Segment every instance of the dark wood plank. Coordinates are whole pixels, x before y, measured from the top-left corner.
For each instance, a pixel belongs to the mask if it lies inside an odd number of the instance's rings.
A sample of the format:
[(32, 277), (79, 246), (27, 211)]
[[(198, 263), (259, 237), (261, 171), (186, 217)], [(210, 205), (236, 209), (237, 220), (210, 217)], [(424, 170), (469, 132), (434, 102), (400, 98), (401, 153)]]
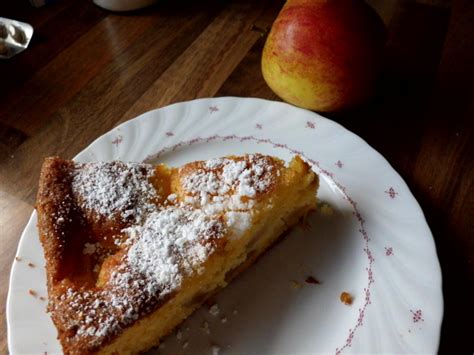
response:
[(266, 16), (267, 8), (277, 13), (278, 9), (273, 6), (268, 6), (267, 2), (262, 1), (254, 4), (246, 3), (232, 3), (223, 12), (188, 48), (163, 74), (150, 88), (123, 116), (122, 121), (126, 120), (151, 109), (176, 102), (205, 97), (214, 96), (224, 82), (243, 58), (247, 52), (258, 39), (260, 35), (252, 29), (252, 24), (262, 16)]
[(230, 96), (245, 97), (249, 96), (272, 100), (281, 101), (281, 99), (268, 87), (263, 78), (261, 70), (261, 56), (266, 37), (267, 36), (261, 36), (245, 57), (223, 84), (215, 96)]
[(472, 319), (474, 312), (473, 307), (465, 303), (461, 299), (474, 299), (474, 241), (473, 237), (474, 225), (474, 144), (473, 140), (474, 94), (474, 52), (468, 38), (472, 38), (474, 31), (474, 3), (466, 1), (454, 2), (449, 28), (437, 73), (433, 94), (430, 98), (430, 106), (424, 117), (422, 144), (414, 166), (413, 176), (415, 193), (422, 205), (434, 234), (443, 274), (443, 289), (445, 300), (445, 309), (439, 353), (449, 353), (455, 348), (458, 353), (471, 353), (473, 350), (470, 327), (464, 326), (464, 319)]
[[(136, 41), (126, 52), (117, 51), (115, 55), (108, 54), (114, 60), (106, 66), (66, 104), (51, 101), (57, 111), (44, 116), (49, 120), (46, 124), (37, 128), (35, 134), (14, 152), (15, 159), (7, 159), (2, 167), (9, 179), (0, 179), (0, 184), (7, 186), (10, 193), (30, 203), (34, 202), (39, 169), (45, 156), (58, 155), (71, 158), (101, 134), (109, 130), (117, 123), (124, 111), (128, 109), (187, 47), (212, 20), (216, 14), (208, 11), (194, 11), (174, 17), (158, 17), (151, 28), (140, 36), (140, 41)], [(31, 166), (33, 173), (24, 175), (19, 166)], [(120, 17), (120, 21), (128, 21), (130, 26), (135, 21), (127, 17)], [(122, 37), (117, 37), (117, 42), (125, 42)], [(121, 28), (129, 27), (121, 23)], [(146, 22), (144, 18), (141, 23)], [(91, 40), (95, 40), (95, 35)]]
[(11, 158), (14, 150), (24, 142), (29, 137), (21, 131), (5, 124), (0, 121), (0, 162)]
[[(93, 26), (106, 17), (107, 13), (94, 6), (88, 2), (86, 7), (81, 0), (62, 0), (51, 6), (38, 9), (34, 9), (28, 5), (27, 9), (12, 13), (12, 17), (19, 20), (23, 19), (31, 24), (34, 28), (34, 35), (27, 50), (7, 61), (2, 61), (0, 68), (0, 76), (4, 85), (0, 86), (0, 117), (3, 113), (3, 108), (18, 103), (18, 95), (14, 96), (14, 90), (25, 85), (25, 81), (42, 68), (50, 61), (84, 34)], [(21, 5), (24, 1), (13, 2)]]
[(54, 2), (48, 6), (45, 6), (37, 8), (30, 5), (29, 1), (5, 1), (0, 4), (0, 10), (1, 16), (29, 23), (35, 28), (41, 25), (48, 20), (57, 16), (59, 12), (70, 6), (75, 0), (63, 0), (61, 1)]
[(156, 22), (156, 18), (152, 16), (144, 16), (131, 27), (129, 17), (110, 15), (91, 28), (86, 34), (52, 60), (26, 82), (22, 91), (22, 96), (14, 93), (5, 97), (4, 102), (8, 103), (0, 113), (2, 121), (30, 135), (40, 129), (54, 111), (72, 97), (107, 65), (138, 39), (142, 37), (143, 32)]

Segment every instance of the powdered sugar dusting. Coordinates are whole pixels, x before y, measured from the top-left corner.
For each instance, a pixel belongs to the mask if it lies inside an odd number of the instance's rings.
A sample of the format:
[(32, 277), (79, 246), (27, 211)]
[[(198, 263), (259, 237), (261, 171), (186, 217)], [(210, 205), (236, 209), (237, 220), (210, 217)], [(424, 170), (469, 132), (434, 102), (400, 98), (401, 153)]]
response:
[(203, 192), (208, 195), (225, 194), (230, 191), (240, 197), (246, 196), (253, 197), (259, 192), (263, 192), (270, 186), (273, 176), (272, 174), (273, 166), (269, 157), (257, 154), (248, 156), (248, 160), (244, 159), (229, 159), (225, 158), (208, 160), (202, 168), (188, 175), (183, 176), (182, 183), (185, 189), (192, 194), (197, 194)]
[(104, 162), (96, 163), (76, 164), (73, 174), (72, 186), (74, 195), (81, 207), (107, 217), (118, 216), (122, 221), (127, 221), (131, 220), (140, 223), (145, 215), (155, 209), (152, 200), (157, 197), (155, 189), (147, 179), (153, 175), (154, 171), (153, 167), (147, 164), (116, 162)]
[[(178, 290), (186, 276), (201, 272), (202, 264), (226, 235), (228, 238), (242, 235), (250, 227), (252, 216), (250, 211), (258, 194), (268, 190), (279, 172), (269, 157), (256, 154), (240, 158), (220, 158), (197, 163), (197, 168), (192, 168), (189, 174), (179, 174), (185, 197), (171, 192), (166, 198), (167, 203), (160, 206), (156, 190), (149, 180), (154, 174), (152, 165), (120, 162), (76, 164), (73, 173), (73, 193), (79, 207), (87, 213), (93, 212), (106, 218), (118, 218), (129, 226), (121, 231), (125, 237), (125, 241), (116, 240), (116, 244), (122, 251), (116, 263), (117, 267), (108, 277), (104, 285), (91, 291), (83, 288), (70, 288), (50, 302), (54, 314), (72, 332), (69, 341), (85, 341), (94, 346), (117, 333), (143, 315), (151, 312), (168, 299)], [(87, 243), (81, 252), (85, 255), (102, 254), (99, 244)]]
[[(180, 180), (186, 194), (184, 201), (209, 213), (219, 213), (223, 211), (245, 211), (251, 209), (254, 204), (254, 200), (258, 193), (262, 193), (269, 189), (275, 178), (274, 169), (278, 174), (279, 170), (274, 165), (270, 157), (265, 156), (258, 154), (253, 155), (248, 155), (245, 159), (239, 158), (222, 158), (209, 160), (200, 165), (189, 173), (185, 168), (180, 171), (181, 178)], [(236, 230), (243, 229), (238, 227)]]
[(227, 225), (234, 231), (233, 235), (241, 236), (250, 226), (251, 224), (251, 217), (250, 213), (246, 212), (238, 211), (229, 211), (225, 214)]
[[(66, 292), (59, 296), (51, 303), (55, 316), (62, 319), (62, 323), (70, 330), (71, 334), (67, 341), (72, 343), (78, 339), (86, 339), (89, 344), (93, 346), (100, 344), (104, 338), (111, 336), (117, 333), (124, 327), (138, 319), (143, 303), (152, 301), (151, 295), (145, 292), (138, 293), (131, 297), (130, 292), (132, 285), (120, 281), (120, 287), (117, 286), (117, 282), (113, 282), (102, 290), (97, 290), (93, 292), (85, 290), (76, 290), (69, 288)], [(145, 280), (136, 276), (133, 287), (142, 287), (146, 285)], [(127, 274), (114, 273), (112, 279), (120, 278)], [(74, 317), (70, 316), (74, 313)]]
[(137, 235), (138, 239), (132, 246), (128, 252), (127, 259), (129, 264), (133, 270), (145, 276), (150, 282), (158, 287), (166, 285), (166, 289), (172, 290), (179, 287), (184, 273), (192, 273), (193, 267), (205, 261), (209, 254), (213, 249), (212, 240), (223, 236), (225, 230), (224, 226), (216, 217), (208, 216), (201, 211), (182, 206), (180, 207), (170, 207), (158, 212), (152, 213), (147, 219), (144, 225), (130, 228), (127, 231), (133, 239)]
[(220, 158), (213, 158), (215, 159), (210, 159), (205, 162), (205, 164), (206, 168), (210, 169), (214, 169), (219, 167), (223, 165), (224, 159)]
[[(54, 314), (64, 317), (63, 322), (76, 331), (72, 338), (87, 338), (90, 345), (99, 344), (105, 337), (113, 335), (136, 320), (143, 311), (147, 312), (181, 286), (184, 275), (199, 271), (199, 266), (215, 248), (215, 241), (223, 237), (227, 231), (225, 225), (217, 216), (210, 216), (201, 211), (192, 209), (188, 206), (171, 206), (150, 214), (143, 225), (131, 227), (124, 230), (129, 236), (131, 246), (123, 257), (118, 269), (113, 272), (107, 285), (102, 289), (94, 292), (70, 289), (51, 304), (58, 309), (66, 308), (68, 312), (60, 311)], [(71, 311), (77, 318), (70, 318)]]

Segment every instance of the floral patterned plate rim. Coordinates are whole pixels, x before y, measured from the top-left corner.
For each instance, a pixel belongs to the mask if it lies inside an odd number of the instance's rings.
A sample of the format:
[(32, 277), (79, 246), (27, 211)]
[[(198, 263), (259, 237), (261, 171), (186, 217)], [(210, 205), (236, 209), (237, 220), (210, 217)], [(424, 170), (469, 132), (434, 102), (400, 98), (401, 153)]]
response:
[[(216, 296), (216, 306), (209, 310), (205, 305), (188, 319), (154, 351), (165, 354), (188, 353), (212, 353), (219, 349), (221, 354), (279, 354), (400, 352), (435, 353), (438, 347), (443, 308), (440, 268), (432, 235), (420, 207), (405, 183), (384, 158), (360, 138), (338, 124), (315, 113), (283, 103), (251, 98), (222, 97), (181, 102), (145, 113), (113, 129), (99, 138), (74, 158), (77, 162), (114, 160), (160, 162), (176, 166), (190, 161), (234, 154), (259, 153), (274, 155), (286, 160), (297, 154), (306, 159), (320, 176), (321, 186), (318, 195), (321, 205), (320, 212), (312, 215), (306, 228), (295, 228), (279, 243), (264, 255), (253, 267)], [(12, 354), (61, 352), (54, 327), (46, 311), (47, 295), (43, 255), (36, 228), (36, 214), (33, 213), (21, 237), (16, 258), (12, 266), (7, 305), (7, 316), (9, 349)], [(344, 291), (353, 297), (352, 305), (345, 304), (339, 299)]]

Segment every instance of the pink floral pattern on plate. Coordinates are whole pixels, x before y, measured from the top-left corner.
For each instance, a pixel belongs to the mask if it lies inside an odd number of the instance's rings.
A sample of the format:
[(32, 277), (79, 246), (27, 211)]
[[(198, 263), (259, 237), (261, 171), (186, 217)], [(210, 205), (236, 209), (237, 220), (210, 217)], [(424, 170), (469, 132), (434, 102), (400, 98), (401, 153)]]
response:
[(115, 145), (117, 147), (122, 143), (123, 139), (124, 138), (120, 135), (118, 135), (111, 143)]
[[(337, 355), (341, 354), (343, 350), (351, 346), (356, 333), (357, 329), (363, 326), (363, 322), (368, 307), (371, 303), (371, 290), (375, 281), (373, 273), (373, 264), (375, 260), (369, 245), (370, 239), (365, 228), (365, 220), (362, 216), (357, 206), (357, 202), (351, 198), (347, 191), (346, 187), (334, 179), (334, 174), (326, 169), (322, 168), (319, 162), (306, 156), (304, 152), (292, 148), (285, 144), (275, 142), (267, 138), (259, 138), (252, 136), (238, 136), (234, 134), (225, 136), (215, 135), (207, 137), (197, 137), (187, 141), (180, 142), (172, 146), (163, 148), (155, 154), (148, 156), (144, 161), (156, 159), (166, 152), (173, 151), (185, 146), (190, 146), (197, 143), (204, 143), (219, 140), (225, 141), (232, 140), (239, 140), (240, 142), (253, 141), (259, 144), (269, 144), (276, 148), (283, 149), (295, 154), (299, 155), (304, 158), (319, 170), (320, 173), (326, 175), (341, 191), (345, 200), (350, 204), (353, 210), (353, 214), (359, 223), (359, 230), (364, 242), (363, 252), (366, 254), (368, 261), (366, 268), (367, 276), (367, 284), (364, 290), (364, 304), (358, 310), (358, 316), (356, 324), (348, 330), (348, 335), (343, 345), (334, 350)], [(312, 123), (308, 121), (307, 124)]]
[(217, 105), (212, 105), (214, 106), (209, 106), (210, 115), (211, 114), (219, 111), (219, 109)]
[(398, 194), (399, 193), (395, 191), (393, 187), (390, 187), (389, 190), (385, 191), (385, 193), (389, 195), (391, 199), (394, 199)]
[(412, 321), (415, 323), (417, 323), (421, 321), (423, 322), (425, 320), (421, 317), (423, 316), (422, 311), (421, 309), (414, 310), (416, 311), (410, 310), (410, 311), (412, 314)]

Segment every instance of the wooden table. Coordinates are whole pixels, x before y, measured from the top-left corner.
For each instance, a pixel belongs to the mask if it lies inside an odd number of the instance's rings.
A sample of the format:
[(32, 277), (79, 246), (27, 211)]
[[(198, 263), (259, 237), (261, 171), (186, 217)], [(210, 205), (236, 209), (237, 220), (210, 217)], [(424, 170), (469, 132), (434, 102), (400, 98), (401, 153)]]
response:
[[(260, 56), (267, 32), (282, 5), (282, 1), (162, 1), (157, 6), (125, 16), (106, 12), (84, 0), (60, 0), (55, 4), (37, 10), (18, 0), (7, 9), (4, 1), (0, 6), (0, 15), (32, 23), (36, 32), (29, 50), (11, 60), (0, 62), (0, 269), (0, 353), (7, 352), (5, 305), (10, 268), (21, 233), (33, 209), (39, 170), (44, 156), (57, 155), (70, 159), (96, 138), (113, 127), (145, 111), (179, 101), (212, 96), (247, 96), (278, 100), (263, 81), (260, 70)], [(329, 116), (360, 136), (382, 154), (404, 178), (421, 204), (434, 235), (443, 272), (445, 311), (440, 350), (472, 353), (472, 311), (474, 271), (473, 179), (474, 173), (472, 135), (474, 107), (473, 95), (474, 81), (474, 3), (469, 0), (455, 2), (422, 0), (418, 1), (391, 1), (389, 5), (374, 1), (388, 26), (390, 34), (386, 49), (386, 60), (377, 95), (372, 102), (356, 110)]]

